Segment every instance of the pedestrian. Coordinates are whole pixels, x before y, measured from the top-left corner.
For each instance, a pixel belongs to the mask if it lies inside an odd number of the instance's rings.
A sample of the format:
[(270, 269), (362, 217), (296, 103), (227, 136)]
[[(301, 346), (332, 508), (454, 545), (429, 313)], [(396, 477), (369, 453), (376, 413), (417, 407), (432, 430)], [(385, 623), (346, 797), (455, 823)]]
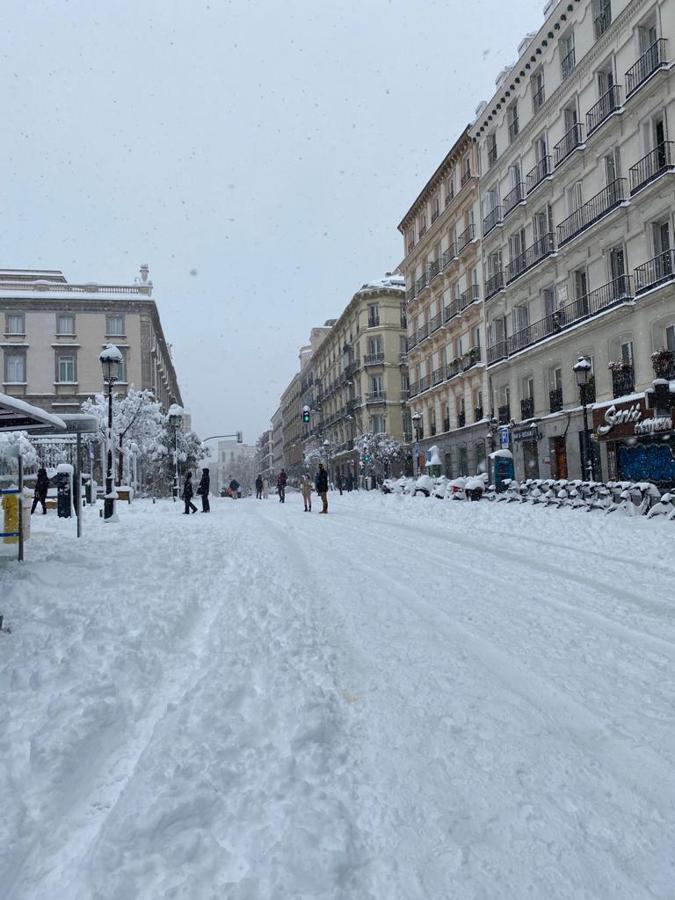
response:
[(232, 479), (229, 484), (230, 494), (233, 499), (240, 499), (240, 484), (236, 479)]
[(277, 490), (279, 495), (279, 499), (281, 503), (285, 503), (285, 492), (287, 481), (287, 476), (283, 468), (279, 473), (277, 479)]
[(348, 493), (351, 493), (353, 489), (354, 485), (352, 472), (350, 471), (347, 476), (347, 489)]
[(203, 468), (200, 483), (197, 492), (201, 497), (202, 505), (202, 513), (206, 513), (210, 512), (209, 492), (210, 490), (210, 476), (208, 468)]
[(319, 463), (319, 468), (316, 477), (315, 485), (317, 493), (321, 498), (322, 502), (322, 509), (319, 514), (327, 514), (328, 510), (327, 491), (328, 493), (328, 475), (323, 463)]
[(186, 471), (182, 496), (185, 505), (184, 514), (188, 515), (192, 512), (195, 513), (198, 511), (192, 500), (194, 494), (192, 480), (192, 475), (191, 471)]
[(312, 484), (308, 474), (306, 473), (302, 476), (301, 485), (300, 485), (304, 503), (304, 511), (308, 511), (311, 512), (311, 502)]
[(268, 499), (269, 495), (269, 481), (267, 477), (263, 477), (263, 499)]
[(261, 475), (258, 475), (255, 481), (256, 495), (256, 499), (262, 499), (263, 485), (263, 480)]
[(338, 471), (336, 478), (336, 485), (341, 497), (343, 494), (343, 479), (342, 474)]
[(49, 478), (45, 468), (41, 467), (38, 470), (36, 483), (34, 491), (34, 497), (31, 510), (31, 516), (35, 511), (39, 502), (42, 507), (43, 515), (47, 514), (46, 500), (49, 486)]

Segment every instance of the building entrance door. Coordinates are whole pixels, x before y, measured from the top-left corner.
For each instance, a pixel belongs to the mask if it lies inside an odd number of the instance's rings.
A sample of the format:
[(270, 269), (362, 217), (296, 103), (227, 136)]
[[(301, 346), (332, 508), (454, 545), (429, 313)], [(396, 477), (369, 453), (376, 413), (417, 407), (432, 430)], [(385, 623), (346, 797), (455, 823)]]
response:
[(554, 479), (568, 479), (568, 470), (566, 448), (566, 442), (564, 436), (558, 436), (549, 439), (550, 445), (551, 472)]
[(540, 477), (538, 451), (538, 444), (536, 440), (528, 440), (523, 442), (522, 446), (523, 450), (524, 476), (527, 479), (537, 479)]

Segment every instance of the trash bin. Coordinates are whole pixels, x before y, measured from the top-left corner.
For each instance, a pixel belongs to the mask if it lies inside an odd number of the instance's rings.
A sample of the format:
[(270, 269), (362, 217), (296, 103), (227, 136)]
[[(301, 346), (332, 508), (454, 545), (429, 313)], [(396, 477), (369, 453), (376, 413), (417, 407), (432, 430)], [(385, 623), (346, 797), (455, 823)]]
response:
[(57, 514), (59, 518), (63, 517), (68, 518), (72, 516), (72, 492), (71, 473), (64, 471), (59, 471), (56, 476), (57, 492)]

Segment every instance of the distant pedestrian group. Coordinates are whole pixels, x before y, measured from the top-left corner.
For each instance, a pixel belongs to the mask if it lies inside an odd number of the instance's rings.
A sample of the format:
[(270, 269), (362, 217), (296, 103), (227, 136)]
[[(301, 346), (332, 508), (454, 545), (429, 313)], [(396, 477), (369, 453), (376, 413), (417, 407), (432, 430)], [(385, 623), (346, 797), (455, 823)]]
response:
[[(187, 471), (185, 477), (183, 486), (182, 497), (184, 504), (184, 514), (189, 515), (189, 514), (198, 512), (198, 508), (193, 502), (194, 491), (191, 471)], [(202, 513), (206, 513), (210, 512), (209, 492), (210, 490), (210, 476), (208, 468), (203, 468), (201, 479), (196, 493), (201, 496), (202, 506)]]
[(262, 475), (258, 475), (255, 482), (256, 492), (256, 499), (268, 499), (269, 493), (269, 487), (267, 478), (263, 477)]

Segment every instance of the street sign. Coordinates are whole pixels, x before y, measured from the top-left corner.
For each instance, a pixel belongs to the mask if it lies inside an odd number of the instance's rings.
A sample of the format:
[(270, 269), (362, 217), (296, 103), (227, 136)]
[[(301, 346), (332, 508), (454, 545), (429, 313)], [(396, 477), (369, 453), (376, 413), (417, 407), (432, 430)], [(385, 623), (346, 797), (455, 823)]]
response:
[(508, 448), (509, 444), (509, 428), (500, 428), (500, 446), (503, 448)]

